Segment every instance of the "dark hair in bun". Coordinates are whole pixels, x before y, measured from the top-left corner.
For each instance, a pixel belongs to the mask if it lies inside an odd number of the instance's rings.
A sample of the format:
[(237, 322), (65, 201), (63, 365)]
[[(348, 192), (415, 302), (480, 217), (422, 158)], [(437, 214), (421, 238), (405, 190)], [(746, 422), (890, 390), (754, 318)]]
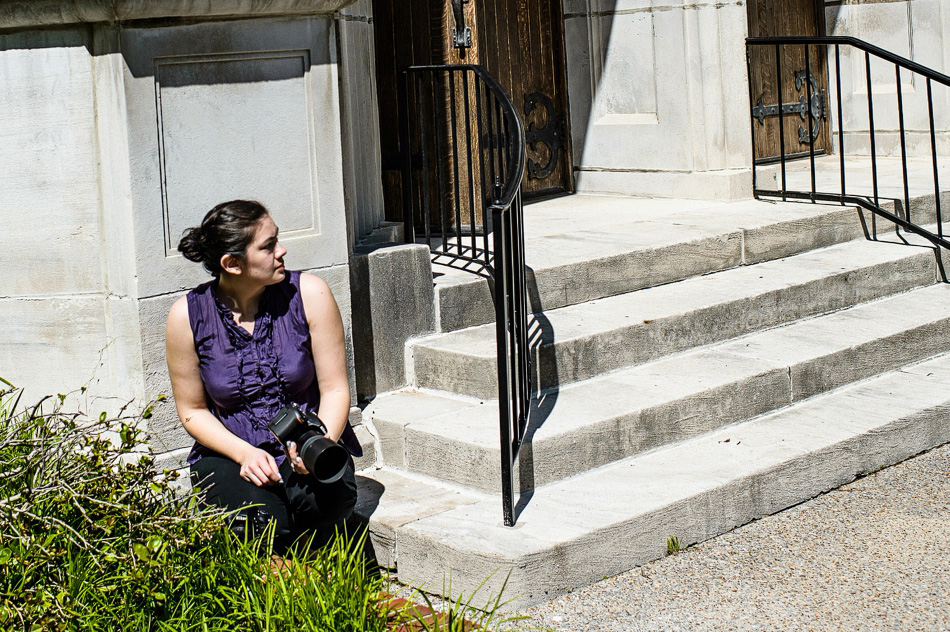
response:
[(185, 230), (177, 248), (189, 260), (202, 263), (206, 270), (217, 278), (221, 272), (220, 259), (226, 254), (240, 258), (244, 257), (246, 250), (252, 239), (258, 223), (268, 212), (265, 207), (256, 201), (236, 200), (219, 204), (207, 213), (199, 226)]

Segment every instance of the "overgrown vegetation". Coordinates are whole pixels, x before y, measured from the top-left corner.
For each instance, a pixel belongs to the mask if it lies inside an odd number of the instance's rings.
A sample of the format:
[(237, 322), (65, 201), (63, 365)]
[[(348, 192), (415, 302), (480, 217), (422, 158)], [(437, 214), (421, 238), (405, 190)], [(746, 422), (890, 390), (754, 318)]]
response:
[(21, 393), (0, 378), (0, 536), (0, 629), (110, 631), (300, 631), (468, 630), (474, 620), (484, 631), (509, 622), (496, 614), (501, 601), (495, 600), (486, 613), (456, 601), (450, 618), (422, 616), (416, 608), (388, 597), (386, 579), (363, 560), (361, 539), (337, 538), (324, 548), (278, 562), (260, 554), (261, 543), (239, 541), (231, 534), (223, 513), (198, 508), (192, 496), (175, 491), (175, 472), (157, 472), (140, 426), (152, 414), (151, 406), (137, 412), (124, 407), (116, 416), (64, 412), (65, 395), (31, 407), (18, 407)]

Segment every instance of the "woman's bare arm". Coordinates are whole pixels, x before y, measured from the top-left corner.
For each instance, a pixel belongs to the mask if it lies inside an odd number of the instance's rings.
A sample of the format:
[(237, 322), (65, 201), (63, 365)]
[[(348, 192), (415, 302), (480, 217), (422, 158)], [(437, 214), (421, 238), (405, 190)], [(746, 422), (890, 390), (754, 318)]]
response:
[(265, 451), (255, 447), (233, 434), (209, 411), (205, 397), (204, 385), (199, 372), (199, 363), (189, 320), (187, 301), (184, 297), (176, 301), (170, 311), (166, 328), (166, 355), (176, 407), (180, 418), (187, 432), (202, 445), (241, 464), (241, 476), (258, 486), (280, 482), (280, 476), (274, 458)]
[(320, 397), (318, 415), (327, 428), (327, 436), (335, 441), (339, 439), (345, 427), (350, 407), (350, 395), (343, 324), (339, 309), (330, 289), (324, 280), (312, 275), (300, 274), (300, 287), (309, 329)]

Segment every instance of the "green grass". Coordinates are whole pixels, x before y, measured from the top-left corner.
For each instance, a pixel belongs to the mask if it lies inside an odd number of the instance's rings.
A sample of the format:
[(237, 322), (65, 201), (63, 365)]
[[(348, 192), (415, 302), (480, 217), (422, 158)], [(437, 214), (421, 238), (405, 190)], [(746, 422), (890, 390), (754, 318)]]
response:
[(676, 536), (670, 536), (667, 541), (667, 555), (674, 555), (682, 551), (683, 549), (679, 540)]
[(436, 618), (424, 617), (410, 611), (412, 621), (417, 625), (420, 632), (468, 632), (475, 629), (484, 630), (502, 629), (506, 630), (525, 629), (516, 626), (528, 618), (520, 616), (507, 616), (501, 613), (507, 602), (502, 599), (507, 581), (507, 577), (498, 595), (488, 597), (484, 605), (476, 607), (472, 603), (478, 603), (479, 596), (490, 576), (469, 595), (461, 594), (455, 597), (451, 596), (453, 592), (450, 582), (442, 591), (448, 596), (436, 606), (430, 597), (422, 589), (413, 589), (414, 600), (425, 606), (428, 610), (439, 611), (441, 615)]
[[(302, 545), (279, 563), (259, 551), (268, 550), (267, 542), (238, 540), (227, 527), (227, 516), (217, 511), (199, 510), (193, 496), (179, 494), (174, 487), (176, 472), (157, 472), (140, 427), (158, 401), (134, 413), (125, 408), (115, 417), (64, 413), (65, 396), (47, 399), (41, 405), (21, 407), (21, 393), (0, 378), (7, 390), (0, 389), (0, 629), (131, 632), (146, 631), (179, 632), (386, 631), (399, 621), (416, 621), (415, 629), (448, 632), (467, 630), (464, 621), (477, 623), (483, 631), (512, 629), (517, 620), (498, 615), (503, 603), (499, 594), (480, 609), (469, 605), (475, 595), (446, 602), (445, 613), (435, 622), (410, 608), (392, 612), (387, 596), (388, 580), (363, 555), (364, 534), (355, 537), (339, 536), (317, 551)], [(413, 601), (429, 602), (426, 594), (415, 590)]]

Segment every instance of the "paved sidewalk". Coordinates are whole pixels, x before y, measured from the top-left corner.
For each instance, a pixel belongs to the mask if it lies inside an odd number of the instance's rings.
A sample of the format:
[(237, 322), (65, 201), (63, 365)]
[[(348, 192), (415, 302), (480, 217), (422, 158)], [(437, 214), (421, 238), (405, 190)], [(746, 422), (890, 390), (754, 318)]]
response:
[(950, 444), (860, 479), (812, 500), (657, 561), (526, 611), (532, 625), (559, 631), (638, 631), (821, 630), (950, 630)]

